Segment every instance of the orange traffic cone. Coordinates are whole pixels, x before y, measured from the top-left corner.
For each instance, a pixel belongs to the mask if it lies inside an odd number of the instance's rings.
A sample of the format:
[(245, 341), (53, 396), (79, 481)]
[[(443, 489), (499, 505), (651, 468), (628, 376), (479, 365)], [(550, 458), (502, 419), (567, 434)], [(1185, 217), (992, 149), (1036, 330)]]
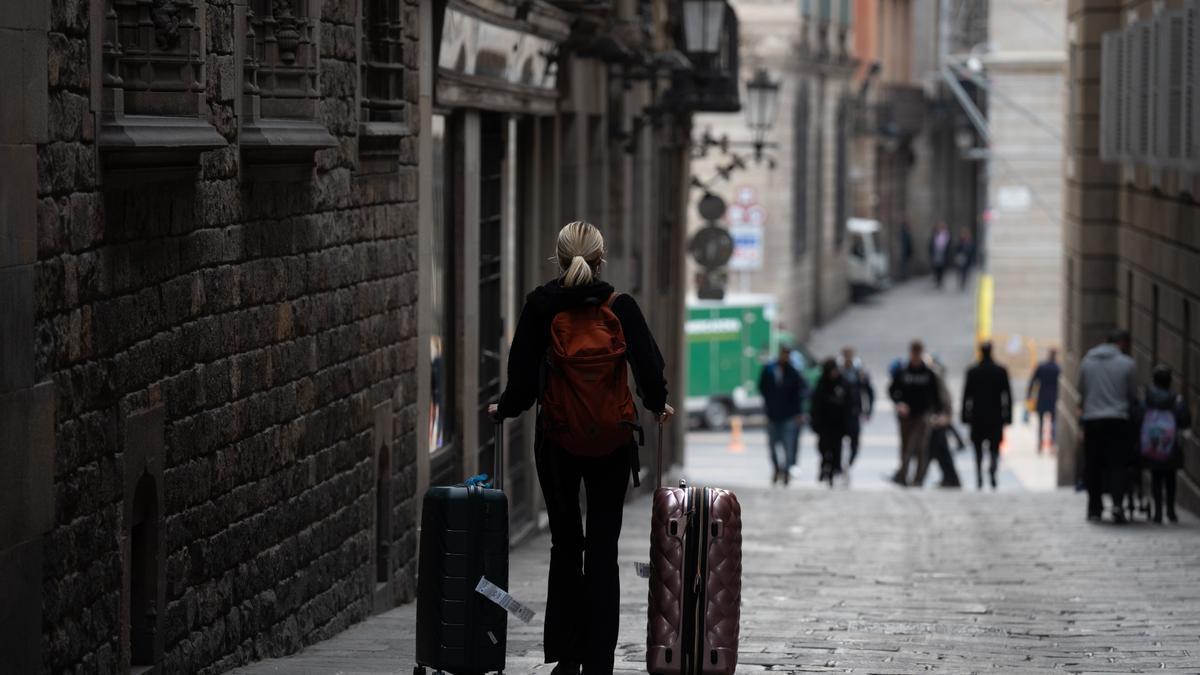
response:
[(741, 454), (746, 450), (742, 438), (743, 423), (741, 416), (731, 416), (730, 423), (731, 430), (728, 451), (733, 454)]

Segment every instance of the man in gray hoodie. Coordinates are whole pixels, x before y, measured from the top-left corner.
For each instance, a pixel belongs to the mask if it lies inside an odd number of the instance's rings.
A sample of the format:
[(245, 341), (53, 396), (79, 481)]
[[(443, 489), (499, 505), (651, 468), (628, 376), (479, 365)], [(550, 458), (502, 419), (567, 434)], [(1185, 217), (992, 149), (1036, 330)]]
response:
[(1125, 330), (1116, 330), (1109, 334), (1108, 342), (1091, 349), (1081, 361), (1079, 383), (1082, 411), (1081, 415), (1085, 456), (1085, 480), (1088, 493), (1088, 520), (1100, 520), (1103, 508), (1102, 495), (1107, 487), (1112, 499), (1112, 515), (1115, 523), (1124, 523), (1126, 519), (1121, 505), (1126, 485), (1125, 470), (1129, 454), (1133, 451), (1133, 435), (1132, 415), (1137, 398), (1135, 361), (1128, 355), (1131, 335)]

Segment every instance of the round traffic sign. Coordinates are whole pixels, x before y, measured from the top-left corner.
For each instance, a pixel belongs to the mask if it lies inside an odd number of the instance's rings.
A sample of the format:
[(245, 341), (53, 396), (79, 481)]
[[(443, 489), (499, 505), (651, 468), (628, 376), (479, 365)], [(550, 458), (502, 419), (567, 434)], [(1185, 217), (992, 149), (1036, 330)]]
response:
[(689, 249), (695, 261), (701, 266), (707, 268), (719, 267), (727, 263), (733, 255), (734, 241), (728, 230), (711, 224), (697, 231), (693, 236), (689, 245)]
[(703, 219), (710, 221), (714, 221), (718, 219), (725, 213), (726, 205), (723, 199), (712, 193), (706, 193), (701, 199), (698, 205), (698, 210)]

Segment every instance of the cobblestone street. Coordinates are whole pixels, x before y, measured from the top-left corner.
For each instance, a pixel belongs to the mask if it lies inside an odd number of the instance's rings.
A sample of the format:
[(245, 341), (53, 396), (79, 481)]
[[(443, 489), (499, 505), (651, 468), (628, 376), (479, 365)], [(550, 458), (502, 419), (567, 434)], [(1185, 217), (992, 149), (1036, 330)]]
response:
[[(1150, 671), (1198, 672), (1200, 660), (1200, 522), (1187, 513), (1179, 525), (1162, 527), (1141, 523), (1121, 528), (1084, 522), (1084, 496), (1052, 488), (1053, 459), (1034, 455), (1028, 430), (1015, 430), (997, 492), (901, 490), (885, 483), (882, 474), (895, 467), (895, 432), (888, 405), (883, 405), (864, 435), (865, 446), (850, 490), (816, 488), (811, 435), (807, 435), (798, 480), (790, 489), (770, 488), (760, 433), (747, 432), (744, 452), (730, 452), (727, 434), (691, 434), (685, 473), (690, 480), (734, 487), (742, 500), (744, 519), (743, 599), (739, 672), (863, 672), (880, 673), (1005, 671), (1127, 672)], [(923, 310), (937, 303), (940, 317), (964, 315), (927, 339), (958, 377), (970, 357), (970, 294), (935, 296), (918, 284), (895, 290), (887, 301), (853, 309), (814, 338), (815, 351), (822, 355), (855, 335), (882, 397), (886, 386), (885, 365), (920, 325)], [(244, 674), (407, 673), (412, 669), (415, 608), (410, 605), (373, 618), (292, 658), (265, 662), (237, 671)], [(621, 555), (623, 615), (617, 669), (628, 672), (642, 671), (647, 582), (635, 576), (634, 562), (647, 560), (650, 500), (641, 496), (627, 505)], [(543, 534), (513, 551), (511, 593), (540, 612), (544, 607), (549, 538)], [(549, 672), (541, 661), (541, 614), (527, 626), (510, 619), (509, 673)], [(972, 474), (963, 452), (957, 457), (964, 480)]]

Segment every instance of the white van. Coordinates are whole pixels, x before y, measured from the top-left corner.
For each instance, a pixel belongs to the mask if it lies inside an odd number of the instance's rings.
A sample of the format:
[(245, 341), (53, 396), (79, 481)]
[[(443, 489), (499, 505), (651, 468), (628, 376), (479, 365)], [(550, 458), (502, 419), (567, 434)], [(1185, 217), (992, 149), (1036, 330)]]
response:
[(868, 293), (885, 289), (889, 284), (889, 262), (880, 240), (881, 225), (877, 220), (858, 218), (850, 218), (847, 222), (847, 230), (849, 241), (847, 262), (848, 268), (847, 276), (854, 296), (859, 297)]

